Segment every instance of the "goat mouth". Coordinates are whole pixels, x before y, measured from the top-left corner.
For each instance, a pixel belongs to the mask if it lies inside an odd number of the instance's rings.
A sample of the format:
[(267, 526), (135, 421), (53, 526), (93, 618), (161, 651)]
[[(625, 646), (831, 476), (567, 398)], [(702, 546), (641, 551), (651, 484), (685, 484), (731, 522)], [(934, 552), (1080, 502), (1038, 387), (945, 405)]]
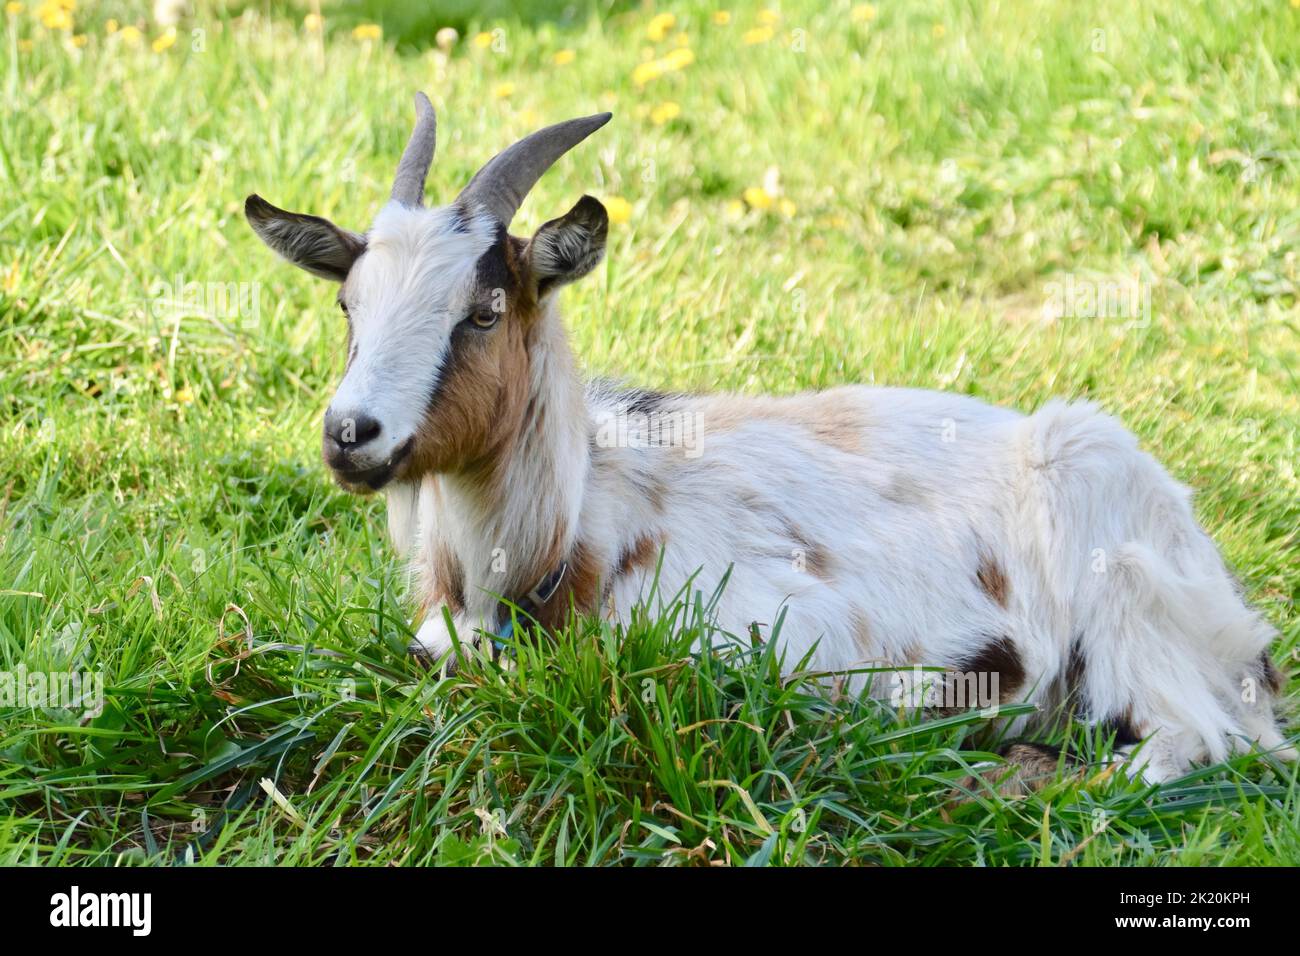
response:
[(398, 447), (388, 459), (376, 465), (362, 468), (336, 467), (331, 468), (339, 485), (348, 491), (363, 494), (379, 491), (390, 481), (409, 455), (415, 439), (411, 438)]

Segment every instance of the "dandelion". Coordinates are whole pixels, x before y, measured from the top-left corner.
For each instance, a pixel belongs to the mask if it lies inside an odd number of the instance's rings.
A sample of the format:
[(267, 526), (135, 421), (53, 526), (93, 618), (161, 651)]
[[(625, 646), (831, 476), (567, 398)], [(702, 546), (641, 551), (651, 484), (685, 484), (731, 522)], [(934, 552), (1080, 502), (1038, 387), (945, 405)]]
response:
[(795, 203), (788, 199), (783, 198), (778, 201), (778, 210), (787, 218), (791, 218), (796, 214), (797, 210)]
[(724, 207), (724, 217), (729, 221), (735, 221), (741, 219), (745, 214), (747, 210), (746, 204), (742, 200), (736, 199), (729, 199)]
[(711, 16), (712, 23), (719, 26), (727, 26), (731, 21), (731, 13), (726, 10), (719, 10), (713, 12)]
[(493, 37), (491, 33), (487, 32), (479, 32), (473, 39), (472, 44), (477, 49), (486, 49), (493, 43)]
[(556, 66), (564, 66), (573, 63), (576, 58), (576, 54), (574, 50), (570, 49), (563, 49), (556, 52), (553, 57), (553, 61)]
[(667, 73), (681, 70), (695, 62), (695, 55), (691, 49), (683, 47), (674, 49), (661, 58), (648, 60), (637, 65), (632, 74), (633, 81), (636, 86), (641, 87)]
[(5, 11), (7, 15), (15, 16), (21, 13), (24, 8), (24, 4), (15, 0), (9, 0), (11, 1), (5, 4)]
[(764, 188), (759, 186), (753, 186), (745, 189), (742, 195), (745, 202), (750, 208), (765, 211), (771, 209), (775, 201), (775, 197)]
[(659, 104), (652, 109), (650, 113), (650, 118), (655, 125), (662, 125), (675, 119), (681, 115), (681, 108), (679, 104), (675, 102), (667, 101)]
[(760, 24), (767, 26), (774, 26), (780, 19), (780, 13), (770, 9), (766, 9), (760, 12), (757, 19)]
[(87, 34), (75, 34), (70, 39), (70, 41), (75, 48), (83, 48), (87, 45), (88, 39)]
[(507, 98), (514, 94), (516, 86), (513, 82), (506, 81), (497, 84), (494, 88), (494, 94), (497, 98), (502, 99)]
[(680, 70), (692, 64), (695, 60), (695, 56), (692, 50), (688, 48), (682, 47), (670, 51), (663, 59), (666, 71), (675, 71)]
[(439, 29), (435, 35), (435, 42), (439, 49), (445, 53), (449, 52), (459, 38), (459, 32), (453, 27), (448, 26)]
[(316, 12), (306, 14), (303, 21), (303, 26), (306, 31), (313, 33), (320, 32), (323, 25), (323, 18)]
[(361, 40), (370, 41), (379, 40), (382, 36), (382, 30), (381, 26), (371, 23), (360, 24), (353, 29), (352, 34), (354, 38)]
[(193, 391), (189, 386), (185, 386), (176, 392), (175, 399), (179, 404), (192, 404), (194, 401), (194, 395)]
[(75, 3), (71, 4), (57, 0), (44, 0), (35, 7), (33, 13), (40, 21), (44, 27), (50, 30), (71, 31), (74, 24), (71, 10), (75, 9)]
[(632, 213), (632, 205), (625, 199), (618, 196), (605, 198), (605, 206), (610, 222), (617, 224), (624, 224), (630, 221)]
[(654, 16), (649, 22), (646, 29), (646, 35), (652, 42), (661, 42), (676, 23), (676, 18), (674, 14), (665, 12)]
[(119, 24), (116, 19), (110, 18), (105, 23), (105, 32), (110, 35), (116, 33), (119, 28)]
[(168, 49), (176, 43), (176, 31), (174, 27), (171, 27), (163, 34), (155, 38), (151, 45), (153, 52), (157, 53), (161, 53)]
[(632, 80), (636, 86), (641, 87), (663, 75), (664, 71), (661, 60), (653, 60), (639, 64), (633, 71)]
[(946, 33), (946, 27), (941, 23), (935, 23), (932, 28), (932, 34), (935, 39), (942, 39)]
[(770, 41), (774, 35), (774, 30), (769, 26), (759, 26), (746, 31), (742, 36), (742, 42), (746, 45), (757, 45)]
[(127, 25), (120, 30), (120, 35), (124, 43), (131, 46), (138, 45), (142, 39), (142, 34), (140, 30), (133, 25)]

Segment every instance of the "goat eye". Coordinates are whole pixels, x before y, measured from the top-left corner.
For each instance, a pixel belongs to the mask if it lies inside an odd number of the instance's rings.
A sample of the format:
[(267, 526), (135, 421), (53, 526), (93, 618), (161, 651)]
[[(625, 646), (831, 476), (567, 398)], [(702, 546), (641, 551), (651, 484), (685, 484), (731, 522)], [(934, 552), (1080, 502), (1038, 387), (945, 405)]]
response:
[(345, 317), (350, 317), (350, 313), (347, 305), (344, 302), (340, 301), (338, 302), (341, 311)]
[(494, 326), (497, 322), (500, 314), (491, 309), (479, 309), (470, 314), (470, 318), (475, 326), (482, 329), (488, 329)]

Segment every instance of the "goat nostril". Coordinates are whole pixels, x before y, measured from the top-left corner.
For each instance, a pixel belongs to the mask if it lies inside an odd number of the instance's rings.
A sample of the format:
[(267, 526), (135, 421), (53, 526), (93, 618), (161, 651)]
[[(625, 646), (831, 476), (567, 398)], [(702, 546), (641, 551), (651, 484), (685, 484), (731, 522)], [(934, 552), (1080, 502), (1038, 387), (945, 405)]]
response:
[(335, 444), (344, 450), (365, 445), (378, 436), (382, 430), (380, 422), (369, 415), (360, 414), (353, 416), (340, 416), (326, 415), (325, 435)]

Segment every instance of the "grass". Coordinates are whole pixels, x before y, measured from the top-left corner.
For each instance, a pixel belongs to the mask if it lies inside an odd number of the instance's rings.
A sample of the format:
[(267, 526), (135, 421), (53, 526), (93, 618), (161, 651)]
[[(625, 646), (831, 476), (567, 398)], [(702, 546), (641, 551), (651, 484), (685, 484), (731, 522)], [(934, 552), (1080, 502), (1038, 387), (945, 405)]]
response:
[[(0, 709), (0, 863), (985, 864), (1263, 864), (1300, 862), (1300, 790), (1294, 769), (1247, 757), (1157, 789), (1113, 778), (1057, 783), (1027, 799), (949, 799), (982, 747), (979, 717), (905, 718), (870, 703), (835, 699), (807, 674), (780, 679), (769, 648), (691, 656), (692, 641), (708, 638), (706, 592), (638, 617), (624, 632), (580, 620), (544, 655), (525, 648), (513, 673), (473, 664), (449, 680), (423, 672), (403, 655), (411, 612), (382, 533), (382, 505), (334, 490), (317, 458), (319, 417), (340, 369), (343, 329), (329, 288), (273, 260), (241, 219), (248, 192), (363, 229), (384, 197), (421, 87), (440, 109), (440, 143), (429, 192), (449, 198), (494, 150), (541, 124), (609, 107), (616, 120), (539, 183), (515, 226), (525, 234), (590, 191), (616, 210), (606, 265), (564, 295), (576, 349), (589, 368), (662, 387), (787, 392), (857, 381), (947, 389), (1030, 410), (1054, 395), (1100, 401), (1197, 494), (1197, 513), (1282, 636), (1275, 655), (1285, 663), (1300, 639), (1300, 482), (1297, 478), (1300, 11), (1286, 1), (1061, 4), (1035, 0), (836, 3), (788, 0), (773, 23), (739, 4), (723, 25), (700, 3), (665, 5), (677, 20), (657, 42), (646, 34), (654, 9), (596, 4), (560, 20), (502, 5), (501, 19), (477, 24), (463, 5), (447, 15), (463, 35), (444, 57), (422, 21), (392, 26), (389, 40), (353, 36), (377, 6), (326, 3), (320, 32), (291, 4), (201, 7), (171, 45), (156, 27), (129, 32), (136, 4), (106, 2), (75, 12), (71, 31), (47, 30), (29, 9), (5, 15), (0, 56), (0, 671), (102, 671), (107, 702), (98, 717), (45, 707)], [(1043, 315), (1062, 285), (1104, 290), (1135, 277), (1151, 300), (1138, 322), (1072, 301), (1062, 315)], [(634, 70), (686, 47), (694, 61), (637, 84)]]

